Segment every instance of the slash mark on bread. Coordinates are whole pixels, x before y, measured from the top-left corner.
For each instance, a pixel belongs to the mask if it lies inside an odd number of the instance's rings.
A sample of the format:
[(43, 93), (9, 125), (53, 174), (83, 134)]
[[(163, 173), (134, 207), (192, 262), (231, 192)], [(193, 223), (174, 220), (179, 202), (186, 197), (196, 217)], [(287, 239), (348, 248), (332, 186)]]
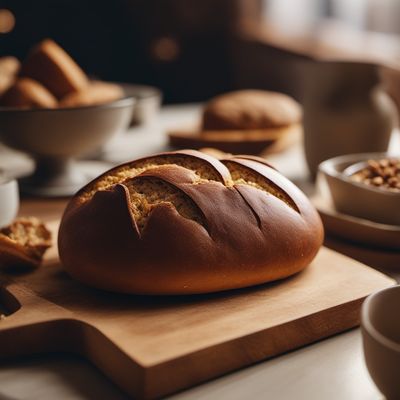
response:
[(160, 204), (165, 203), (172, 205), (181, 216), (194, 221), (200, 224), (207, 230), (204, 215), (192, 199), (187, 195), (173, 185), (164, 181), (161, 179), (148, 176), (140, 177), (127, 180), (123, 184), (128, 188), (130, 195), (130, 203), (132, 211), (140, 233), (142, 233), (152, 210)]
[(242, 184), (254, 187), (276, 197), (285, 203), (294, 210), (299, 213), (299, 210), (292, 198), (277, 185), (262, 175), (255, 171), (247, 167), (241, 165), (233, 161), (224, 160), (222, 161), (230, 172), (232, 178), (233, 184)]
[(105, 190), (125, 180), (139, 175), (144, 171), (166, 165), (174, 165), (186, 168), (196, 173), (199, 178), (224, 183), (224, 180), (217, 170), (208, 162), (194, 157), (183, 154), (176, 154), (172, 155), (166, 155), (156, 156), (137, 161), (120, 166), (105, 174), (91, 184), (91, 185), (81, 196), (81, 200), (84, 201), (88, 200), (99, 190)]

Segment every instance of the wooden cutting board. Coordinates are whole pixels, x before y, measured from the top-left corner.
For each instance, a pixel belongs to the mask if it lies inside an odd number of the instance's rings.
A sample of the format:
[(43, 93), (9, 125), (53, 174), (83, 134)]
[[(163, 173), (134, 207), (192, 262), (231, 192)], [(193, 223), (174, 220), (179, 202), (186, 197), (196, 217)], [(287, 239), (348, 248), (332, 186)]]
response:
[[(1, 278), (0, 303), (10, 314), (0, 320), (0, 358), (5, 359), (16, 356), (63, 351), (77, 353), (87, 358), (127, 393), (136, 398), (156, 398), (196, 384), (236, 369), (299, 347), (358, 325), (361, 301), (371, 292), (391, 285), (395, 282), (378, 272), (324, 247), (313, 263), (302, 273), (280, 282), (251, 288), (207, 295), (160, 297), (118, 295), (88, 288), (70, 279), (59, 265), (56, 249), (52, 247), (42, 268), (30, 273), (20, 274), (2, 273)], [(57, 230), (56, 208), (46, 208), (53, 229)]]

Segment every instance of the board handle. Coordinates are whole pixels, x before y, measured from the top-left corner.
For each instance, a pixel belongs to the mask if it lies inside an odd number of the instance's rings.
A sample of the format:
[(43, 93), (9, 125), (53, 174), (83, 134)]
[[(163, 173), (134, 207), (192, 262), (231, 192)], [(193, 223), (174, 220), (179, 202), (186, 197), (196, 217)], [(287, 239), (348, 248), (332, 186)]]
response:
[(48, 301), (41, 298), (21, 284), (14, 283), (4, 287), (0, 287), (0, 303), (1, 307), (0, 328), (0, 360), (8, 360), (16, 357), (63, 351), (74, 351), (76, 339), (80, 335), (81, 323), (77, 320), (66, 310)]
[(18, 283), (12, 283), (8, 285), (0, 287), (0, 331), (53, 320), (64, 318), (71, 318), (70, 313), (66, 310), (56, 305), (41, 298), (23, 285)]

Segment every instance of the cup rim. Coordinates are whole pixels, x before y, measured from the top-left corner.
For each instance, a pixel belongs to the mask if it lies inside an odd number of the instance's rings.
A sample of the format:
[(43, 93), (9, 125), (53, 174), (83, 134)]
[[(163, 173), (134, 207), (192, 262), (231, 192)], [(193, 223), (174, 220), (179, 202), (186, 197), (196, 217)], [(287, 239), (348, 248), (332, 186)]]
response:
[(365, 331), (384, 346), (397, 353), (400, 353), (400, 342), (397, 342), (389, 338), (378, 330), (371, 321), (369, 314), (370, 310), (371, 304), (376, 298), (382, 295), (382, 293), (389, 291), (398, 290), (400, 291), (400, 285), (398, 284), (393, 286), (377, 291), (367, 297), (362, 306), (361, 313), (361, 324)]

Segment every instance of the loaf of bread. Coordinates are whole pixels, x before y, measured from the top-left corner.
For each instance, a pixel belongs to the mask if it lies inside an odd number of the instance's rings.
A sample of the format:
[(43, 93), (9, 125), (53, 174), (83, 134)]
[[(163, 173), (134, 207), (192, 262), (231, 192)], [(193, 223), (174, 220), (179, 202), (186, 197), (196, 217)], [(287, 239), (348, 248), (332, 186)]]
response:
[(41, 42), (32, 49), (28, 55), (22, 66), (21, 75), (37, 80), (45, 86), (57, 99), (61, 99), (70, 93), (84, 90), (89, 82), (85, 73), (65, 51), (52, 40), (46, 39)]
[(91, 286), (119, 292), (143, 294), (187, 294), (211, 292), (249, 286), (284, 278), (301, 271), (312, 261), (323, 241), (323, 228), (317, 212), (302, 192), (281, 174), (256, 158), (233, 157), (219, 160), (209, 155), (191, 150), (165, 153), (127, 163), (112, 169), (82, 188), (71, 200), (64, 213), (59, 230), (59, 252), (62, 263), (71, 276)]
[(203, 130), (235, 131), (264, 130), (287, 127), (301, 122), (302, 112), (300, 105), (292, 98), (282, 93), (259, 90), (242, 90), (228, 93), (216, 97), (207, 103), (204, 109), (202, 122)]
[(302, 130), (301, 122), (302, 116), (302, 108), (293, 98), (281, 93), (259, 90), (241, 90), (223, 94), (212, 99), (205, 105), (202, 116), (201, 129), (197, 132), (189, 132), (175, 131), (169, 133), (169, 140), (171, 145), (176, 148), (192, 148), (213, 147), (225, 152), (236, 153), (258, 154), (262, 153), (264, 149), (268, 148), (274, 151), (279, 151), (300, 137)]
[(29, 78), (18, 78), (15, 82), (3, 95), (0, 99), (0, 105), (6, 107), (29, 108), (55, 108), (57, 105), (57, 100), (41, 83)]

